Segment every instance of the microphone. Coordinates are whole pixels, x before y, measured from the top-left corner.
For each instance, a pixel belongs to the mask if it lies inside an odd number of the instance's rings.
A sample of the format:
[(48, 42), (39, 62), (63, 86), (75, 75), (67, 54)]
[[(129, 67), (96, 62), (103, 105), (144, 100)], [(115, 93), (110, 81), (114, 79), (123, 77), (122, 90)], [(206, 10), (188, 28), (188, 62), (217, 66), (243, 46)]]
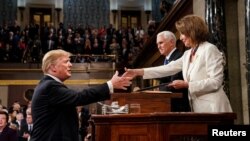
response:
[(172, 82), (168, 83), (164, 83), (154, 86), (146, 87), (135, 91), (135, 92), (139, 92), (152, 89), (157, 88), (163, 86), (165, 86), (171, 83)]

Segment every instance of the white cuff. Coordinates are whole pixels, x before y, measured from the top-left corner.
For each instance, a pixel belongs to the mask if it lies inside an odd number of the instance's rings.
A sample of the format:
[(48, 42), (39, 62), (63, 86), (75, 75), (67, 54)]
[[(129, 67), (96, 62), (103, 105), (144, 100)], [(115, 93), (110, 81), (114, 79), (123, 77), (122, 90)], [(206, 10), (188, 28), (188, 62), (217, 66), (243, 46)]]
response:
[(111, 93), (115, 92), (114, 91), (112, 82), (110, 80), (107, 82), (110, 92)]

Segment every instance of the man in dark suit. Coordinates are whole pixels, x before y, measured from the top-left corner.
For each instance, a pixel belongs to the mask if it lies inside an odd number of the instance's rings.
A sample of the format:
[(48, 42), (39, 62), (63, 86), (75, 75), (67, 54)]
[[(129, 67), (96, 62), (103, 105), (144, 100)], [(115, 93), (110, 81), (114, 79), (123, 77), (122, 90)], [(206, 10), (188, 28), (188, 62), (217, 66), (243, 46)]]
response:
[(19, 141), (28, 141), (28, 140), (30, 137), (32, 132), (33, 126), (32, 116), (31, 114), (27, 114), (25, 121), (26, 119), (26, 123), (21, 126), (19, 136)]
[[(164, 65), (167, 64), (172, 61), (176, 60), (182, 56), (184, 54), (180, 50), (176, 48), (176, 38), (175, 36), (172, 32), (168, 31), (163, 31), (157, 34), (157, 46), (159, 51), (161, 55), (165, 56)], [(161, 86), (159, 89), (162, 91), (170, 91), (174, 93), (181, 93), (183, 94), (183, 98), (180, 98), (172, 99), (171, 103), (171, 111), (176, 112), (185, 112), (190, 111), (190, 109), (188, 97), (188, 93), (187, 89), (174, 89), (173, 87)], [(171, 76), (160, 78), (160, 83), (170, 83), (175, 80), (183, 80), (182, 72), (180, 72), (176, 74)]]
[(31, 106), (33, 122), (33, 129), (31, 135), (31, 141), (79, 141), (79, 123), (76, 108), (78, 106), (86, 105), (92, 103), (105, 100), (110, 98), (110, 93), (112, 93), (114, 89), (124, 89), (131, 84), (131, 78), (127, 77), (118, 77), (118, 70), (108, 82), (91, 88), (85, 89), (81, 91), (77, 91), (67, 88), (68, 87), (62, 83), (71, 76), (71, 69), (72, 65), (70, 61), (70, 53), (60, 49), (58, 50), (52, 50), (45, 54), (42, 61), (42, 69), (44, 73), (44, 76), (36, 87), (32, 99), (32, 106)]

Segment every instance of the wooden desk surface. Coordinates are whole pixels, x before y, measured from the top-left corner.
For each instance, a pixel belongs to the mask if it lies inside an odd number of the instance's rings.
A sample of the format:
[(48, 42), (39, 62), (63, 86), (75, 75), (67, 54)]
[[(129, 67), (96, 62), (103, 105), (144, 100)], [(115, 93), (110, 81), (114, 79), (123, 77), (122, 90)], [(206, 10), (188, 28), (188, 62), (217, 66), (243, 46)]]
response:
[(155, 121), (160, 122), (158, 121), (163, 121), (165, 122), (170, 121), (171, 123), (178, 122), (204, 122), (215, 122), (228, 123), (232, 124), (236, 118), (236, 113), (203, 113), (185, 112), (156, 112), (152, 113), (148, 113), (128, 114), (117, 114), (97, 115), (92, 115), (92, 119), (96, 122), (95, 123), (106, 121), (104, 122), (114, 122), (112, 121), (121, 122), (129, 122), (127, 121), (136, 122), (140, 122), (146, 120), (146, 122)]

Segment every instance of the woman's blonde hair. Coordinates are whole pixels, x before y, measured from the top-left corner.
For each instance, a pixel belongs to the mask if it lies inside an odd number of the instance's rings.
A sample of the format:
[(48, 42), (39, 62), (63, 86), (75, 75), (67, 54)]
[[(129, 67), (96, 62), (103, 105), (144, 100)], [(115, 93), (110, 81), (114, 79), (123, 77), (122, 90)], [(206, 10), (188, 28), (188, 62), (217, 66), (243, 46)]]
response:
[(51, 65), (56, 63), (56, 62), (59, 58), (65, 56), (69, 56), (67, 57), (71, 56), (71, 53), (68, 52), (61, 49), (56, 49), (58, 50), (52, 50), (46, 53), (43, 58), (42, 63), (42, 70), (45, 74), (49, 72), (48, 71)]
[(209, 36), (209, 32), (208, 27), (204, 20), (200, 17), (195, 15), (188, 15), (184, 17), (177, 21), (176, 21), (175, 25), (177, 30), (182, 34), (183, 34), (188, 37), (190, 37), (193, 42), (193, 43), (198, 44), (207, 40)]

